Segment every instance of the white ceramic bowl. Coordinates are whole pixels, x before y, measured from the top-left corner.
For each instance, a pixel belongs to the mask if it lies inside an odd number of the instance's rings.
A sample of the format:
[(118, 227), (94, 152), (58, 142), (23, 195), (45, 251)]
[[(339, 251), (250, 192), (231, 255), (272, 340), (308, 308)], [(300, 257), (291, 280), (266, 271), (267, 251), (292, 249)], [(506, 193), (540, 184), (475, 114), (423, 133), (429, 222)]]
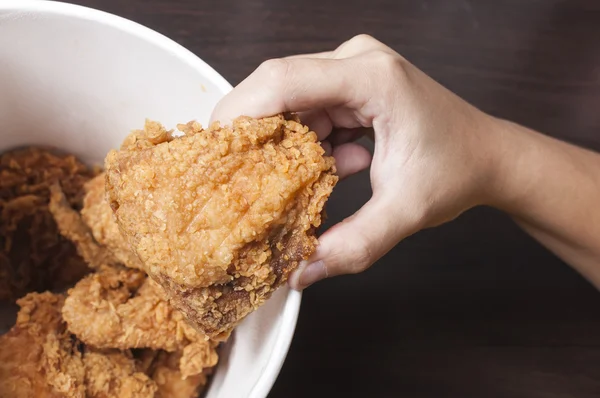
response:
[[(232, 88), (230, 84), (199, 58), (168, 38), (138, 24), (110, 14), (82, 7), (56, 2), (28, 0), (1, 0), (0, 8), (0, 150), (31, 144), (51, 145), (75, 154), (88, 163), (100, 163), (109, 149), (117, 147), (129, 131), (143, 126), (145, 118), (156, 119), (172, 129), (178, 123), (194, 119), (206, 124), (213, 108), (219, 99)], [(294, 331), (300, 304), (300, 294), (285, 287), (279, 290), (266, 305), (251, 315), (237, 328), (231, 341), (225, 346), (206, 398), (265, 398), (272, 387), (287, 353)]]

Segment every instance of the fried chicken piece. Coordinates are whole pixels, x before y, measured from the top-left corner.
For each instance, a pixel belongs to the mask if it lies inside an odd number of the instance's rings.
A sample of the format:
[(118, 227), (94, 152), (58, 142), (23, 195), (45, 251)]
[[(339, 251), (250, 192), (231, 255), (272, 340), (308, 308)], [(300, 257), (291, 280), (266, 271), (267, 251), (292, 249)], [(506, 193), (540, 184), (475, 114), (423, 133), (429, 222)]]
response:
[(64, 296), (47, 292), (43, 293), (32, 293), (17, 301), (21, 308), (18, 314), (16, 324), (7, 334), (0, 336), (0, 397), (23, 398), (39, 397), (46, 398), (62, 397), (67, 398), (108, 398), (119, 397), (142, 398), (154, 397), (158, 387), (152, 379), (137, 369), (137, 362), (128, 351), (110, 350), (101, 351), (93, 348), (87, 347), (69, 333), (61, 317)]
[(209, 341), (188, 324), (181, 313), (173, 308), (166, 299), (163, 289), (143, 273), (133, 269), (106, 267), (82, 280), (73, 288), (69, 290), (62, 313), (70, 331), (87, 344), (100, 348), (117, 348), (121, 349), (146, 348), (171, 352), (182, 351), (181, 362), (181, 373), (186, 377), (199, 374), (206, 368), (214, 367), (218, 360), (215, 342)]
[(99, 350), (82, 345), (81, 352), (77, 352), (73, 340), (59, 339), (51, 334), (44, 345), (45, 360), (44, 367), (48, 384), (63, 397), (82, 398), (90, 397), (99, 398), (127, 397), (132, 398), (146, 398), (155, 397), (159, 386), (145, 373), (138, 371), (136, 361), (128, 351), (110, 350)]
[(158, 389), (156, 396), (158, 398), (197, 398), (201, 393), (207, 382), (207, 370), (189, 377), (185, 377), (180, 370), (181, 352), (168, 353), (164, 351), (160, 351), (144, 350), (141, 369), (152, 378), (157, 385)]
[(83, 184), (95, 175), (95, 171), (87, 167), (71, 155), (61, 155), (44, 148), (30, 147), (6, 152), (0, 156), (0, 300), (14, 300), (30, 291), (61, 290), (78, 280), (89, 271), (85, 263), (77, 254), (72, 244), (58, 235), (55, 223), (47, 207), (50, 195), (48, 187), (58, 181), (62, 185), (69, 203), (76, 208), (81, 208), (83, 199)]
[(107, 194), (121, 231), (142, 262), (145, 271), (165, 288), (170, 300), (198, 330), (212, 337), (229, 331), (246, 316), (265, 302), (278, 287), (284, 283), (300, 261), (309, 257), (316, 248), (315, 230), (321, 224), (323, 207), (337, 181), (333, 158), (325, 156), (315, 134), (298, 122), (280, 115), (259, 120), (243, 117), (236, 119), (231, 127), (220, 127), (217, 123), (205, 131), (195, 121), (179, 127), (186, 135), (177, 138), (157, 123), (147, 123), (144, 130), (134, 132), (123, 144), (120, 151), (111, 151), (106, 158)]
[(43, 345), (47, 335), (59, 329), (61, 324), (60, 308), (62, 304), (62, 297), (47, 293), (38, 294), (32, 293), (17, 301), (21, 308), (18, 314), (16, 325), (8, 332), (0, 337), (0, 398), (29, 398), (33, 397), (48, 398), (62, 397), (62, 395), (55, 391), (49, 386), (46, 378), (41, 369), (41, 364), (44, 354)]
[[(74, 258), (81, 262), (82, 258), (98, 271), (98, 275), (114, 275), (120, 272), (130, 276), (119, 279), (117, 288), (109, 288), (102, 292), (104, 303), (126, 302), (132, 298), (124, 314), (139, 325), (134, 325), (134, 336), (140, 337), (133, 345), (150, 340), (150, 345), (164, 346), (175, 351), (168, 353), (162, 350), (144, 350), (155, 358), (146, 371), (140, 369), (139, 361), (133, 357), (127, 346), (127, 338), (122, 339), (116, 348), (107, 342), (98, 348), (87, 345), (72, 335), (62, 317), (64, 296), (48, 293), (30, 294), (17, 302), (21, 306), (16, 325), (0, 339), (0, 397), (69, 397), (77, 398), (92, 397), (102, 398), (117, 397), (143, 398), (150, 397), (197, 397), (206, 382), (206, 373), (217, 363), (216, 343), (208, 341), (183, 321), (183, 316), (168, 305), (161, 287), (146, 278), (144, 273), (137, 271), (130, 273), (121, 266), (127, 246), (123, 244), (116, 222), (108, 223), (113, 214), (103, 196), (103, 175), (86, 184), (87, 195), (84, 201), (89, 211), (82, 219), (77, 209), (81, 208), (81, 204), (68, 198), (58, 180), (46, 185), (47, 197), (43, 200), (33, 195), (22, 196), (8, 206), (8, 210), (38, 209), (42, 203), (44, 212), (54, 223), (54, 235), (58, 229), (63, 237), (75, 244), (70, 244)], [(93, 318), (99, 308), (80, 306), (77, 310), (88, 311), (91, 316), (81, 316), (77, 321), (86, 322), (87, 327), (103, 322), (103, 317)], [(114, 233), (105, 240), (95, 239), (95, 228)], [(10, 266), (9, 258), (0, 251), (0, 273)], [(196, 340), (191, 342), (186, 333)], [(75, 246), (81, 256), (76, 255)], [(95, 305), (91, 299), (88, 304)], [(156, 327), (155, 331), (146, 329)]]
[(40, 362), (41, 367), (44, 371), (44, 375), (49, 388), (65, 396), (80, 397), (86, 397), (86, 391), (85, 383), (86, 371), (82, 354), (80, 350), (82, 347), (78, 341), (71, 336), (61, 322), (59, 328), (49, 331), (41, 342), (43, 353)]
[(58, 186), (53, 186), (50, 207), (62, 234), (73, 241), (80, 253), (98, 272), (90, 275), (78, 282), (74, 288), (70, 289), (62, 312), (71, 332), (87, 344), (100, 348), (116, 348), (120, 349), (141, 348), (162, 349), (171, 352), (182, 349), (181, 373), (186, 377), (199, 374), (204, 368), (213, 366), (219, 361), (215, 349), (216, 343), (208, 341), (186, 322), (182, 314), (169, 304), (162, 288), (140, 271), (122, 268), (106, 247), (98, 245), (91, 235), (90, 230), (76, 211), (69, 206)]
[(87, 183), (85, 187), (87, 192), (84, 199), (84, 204), (81, 214), (83, 220), (91, 230), (93, 236), (98, 243), (109, 250), (119, 262), (128, 267), (132, 268), (141, 269), (142, 265), (139, 259), (129, 246), (127, 242), (122, 236), (111, 208), (106, 199), (105, 190), (105, 174), (101, 173)]
[(137, 370), (136, 361), (128, 351), (110, 350), (99, 350), (85, 346), (65, 331), (62, 335), (48, 334), (43, 345), (44, 351), (42, 367), (45, 371), (47, 382), (55, 391), (61, 393), (65, 397), (81, 398), (90, 397), (104, 398), (121, 397), (130, 397), (143, 398), (156, 396), (157, 386), (146, 374)]
[(97, 243), (92, 234), (91, 230), (83, 220), (79, 212), (72, 208), (58, 183), (49, 187), (51, 193), (48, 208), (54, 219), (60, 234), (74, 244), (79, 254), (86, 262), (91, 269), (100, 269), (102, 266), (119, 264), (117, 258), (108, 250)]
[(85, 185), (87, 192), (84, 199), (84, 206), (80, 213), (71, 207), (59, 185), (55, 184), (50, 187), (50, 202), (48, 207), (57, 225), (60, 234), (75, 244), (77, 250), (80, 255), (93, 270), (105, 265), (112, 265), (121, 264), (132, 268), (141, 269), (141, 262), (122, 237), (112, 211), (105, 198), (104, 191), (105, 174), (101, 173)]
[(130, 398), (148, 398), (157, 396), (158, 386), (149, 376), (137, 370), (136, 363), (132, 356), (117, 350), (97, 351), (90, 349), (86, 349), (83, 359), (85, 370), (85, 384), (87, 397), (107, 398), (119, 397)]

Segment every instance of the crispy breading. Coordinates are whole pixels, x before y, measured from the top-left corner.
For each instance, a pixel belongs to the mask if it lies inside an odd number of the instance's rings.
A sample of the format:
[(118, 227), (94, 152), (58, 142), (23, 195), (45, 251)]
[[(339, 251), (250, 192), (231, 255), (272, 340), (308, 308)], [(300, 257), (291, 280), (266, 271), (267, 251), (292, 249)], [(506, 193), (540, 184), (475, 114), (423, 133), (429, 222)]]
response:
[(114, 350), (102, 351), (87, 347), (68, 332), (61, 316), (61, 310), (64, 300), (63, 295), (47, 293), (31, 293), (18, 301), (21, 308), (18, 315), (16, 324), (7, 334), (0, 336), (0, 397), (23, 398), (39, 397), (46, 398), (109, 398), (118, 397), (141, 398), (153, 397), (158, 388), (156, 383), (144, 373), (137, 370), (135, 359), (125, 351)]
[(315, 230), (321, 224), (324, 205), (337, 181), (333, 157), (325, 156), (315, 134), (297, 121), (282, 115), (258, 120), (246, 117), (236, 119), (231, 128), (215, 124), (205, 131), (195, 122), (180, 127), (186, 135), (176, 138), (157, 123), (147, 123), (144, 131), (135, 131), (123, 144), (120, 151), (111, 151), (105, 160), (108, 198), (122, 233), (143, 263), (144, 270), (164, 287), (170, 300), (197, 329), (211, 336), (227, 333), (247, 315), (265, 302), (278, 287), (284, 283), (300, 261), (309, 257), (316, 248)]
[(144, 372), (152, 377), (158, 388), (156, 398), (196, 398), (200, 395), (207, 382), (207, 373), (210, 369), (192, 376), (184, 376), (180, 369), (181, 355), (181, 351), (170, 353), (163, 351), (157, 351), (145, 350), (142, 355), (142, 359)]
[(116, 397), (133, 398), (144, 398), (155, 397), (158, 390), (158, 386), (149, 376), (137, 370), (135, 360), (129, 355), (118, 350), (98, 351), (91, 349), (84, 353), (83, 359), (85, 370), (85, 382), (87, 397), (110, 398)]
[[(86, 183), (82, 211), (83, 179), (57, 178), (62, 175), (53, 169), (54, 155), (31, 149), (20, 159), (31, 166), (32, 158), (38, 159), (38, 164), (48, 167), (48, 181), (39, 178), (39, 169), (8, 173), (0, 169), (7, 178), (6, 184), (0, 184), (0, 201), (4, 224), (0, 228), (0, 240), (5, 236), (4, 247), (21, 249), (20, 258), (37, 260), (53, 252), (63, 262), (54, 275), (67, 283), (51, 285), (63, 287), (79, 279), (92, 268), (97, 272), (83, 279), (70, 291), (71, 295), (66, 301), (63, 294), (32, 293), (19, 300), (20, 309), (15, 327), (0, 337), (0, 397), (82, 398), (86, 397), (99, 398), (126, 397), (133, 398), (193, 398), (198, 396), (218, 359), (216, 349), (218, 342), (206, 339), (186, 322), (182, 314), (168, 303), (162, 287), (146, 277), (144, 272), (122, 267), (140, 267), (140, 262), (122, 237), (104, 193), (104, 174)], [(5, 286), (4, 298), (18, 291), (12, 285), (14, 252), (0, 252), (0, 290)], [(68, 257), (59, 251), (44, 252), (45, 243), (50, 249), (55, 242), (70, 250)], [(15, 193), (1, 190), (7, 187), (24, 194), (8, 201), (2, 201), (2, 196)], [(21, 186), (23, 173), (32, 175), (28, 187)], [(73, 172), (77, 172), (79, 163), (65, 156), (66, 164), (73, 161)], [(32, 234), (22, 242), (24, 224)], [(141, 357), (129, 348), (145, 347)], [(94, 344), (87, 344), (72, 332), (82, 335)], [(68, 312), (70, 331), (62, 314)], [(28, 282), (20, 285), (25, 290), (32, 288)], [(84, 272), (79, 272), (78, 263), (84, 267)], [(10, 164), (16, 170), (23, 165)], [(36, 275), (22, 275), (27, 279)], [(25, 250), (27, 243), (32, 252)], [(114, 323), (115, 313), (119, 321)]]
[(62, 397), (62, 395), (55, 391), (49, 386), (46, 378), (42, 371), (41, 363), (44, 356), (43, 344), (48, 334), (60, 329), (61, 323), (60, 309), (63, 297), (48, 293), (32, 293), (17, 301), (21, 307), (17, 319), (16, 325), (8, 332), (0, 337), (0, 398), (29, 398), (33, 397), (48, 398)]
[(90, 228), (82, 219), (81, 214), (70, 206), (61, 188), (57, 183), (49, 187), (51, 193), (48, 207), (50, 212), (54, 218), (60, 234), (70, 241), (74, 244), (79, 254), (86, 262), (90, 268), (97, 269), (109, 265), (115, 265), (119, 263), (115, 256), (108, 250), (97, 243), (93, 236)]
[(84, 200), (84, 204), (81, 213), (83, 220), (91, 230), (93, 236), (98, 243), (109, 250), (119, 262), (128, 267), (133, 268), (141, 269), (142, 265), (139, 259), (129, 246), (127, 242), (122, 236), (116, 222), (115, 217), (105, 196), (105, 174), (101, 173), (90, 181), (85, 185), (86, 193)]
[(148, 348), (173, 352), (178, 350), (182, 352), (180, 373), (185, 377), (196, 375), (217, 364), (216, 342), (211, 342), (188, 324), (181, 313), (170, 305), (161, 286), (151, 280), (141, 271), (122, 267), (116, 258), (112, 257), (111, 246), (100, 246), (92, 237), (90, 230), (76, 211), (69, 207), (58, 186), (53, 186), (50, 208), (57, 221), (61, 233), (73, 241), (81, 254), (98, 271), (81, 280), (69, 291), (62, 313), (70, 331), (87, 344), (100, 348), (115, 348), (119, 349)]
[(89, 271), (85, 263), (77, 254), (72, 244), (58, 235), (54, 221), (48, 210), (49, 186), (58, 182), (62, 185), (70, 205), (77, 209), (82, 207), (84, 183), (95, 175), (95, 171), (89, 168), (71, 155), (62, 155), (45, 148), (29, 147), (3, 153), (0, 158), (0, 300), (15, 300), (30, 291), (59, 290), (69, 286)]
[(69, 290), (62, 313), (70, 331), (87, 344), (100, 348), (117, 348), (121, 349), (148, 348), (171, 352), (182, 351), (181, 371), (185, 377), (201, 373), (203, 369), (215, 366), (218, 360), (215, 342), (211, 342), (189, 325), (180, 312), (176, 310), (167, 302), (163, 289), (153, 281), (146, 278), (145, 274), (134, 269), (107, 267), (81, 280), (74, 288)]

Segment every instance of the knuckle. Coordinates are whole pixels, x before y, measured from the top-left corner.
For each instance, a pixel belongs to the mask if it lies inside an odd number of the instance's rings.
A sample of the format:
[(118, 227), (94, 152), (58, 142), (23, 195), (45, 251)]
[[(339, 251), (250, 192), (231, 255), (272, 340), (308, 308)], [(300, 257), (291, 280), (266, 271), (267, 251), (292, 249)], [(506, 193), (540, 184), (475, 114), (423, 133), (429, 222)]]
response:
[(404, 59), (400, 56), (396, 54), (381, 50), (374, 50), (369, 56), (369, 60), (379, 69), (384, 73), (389, 76), (397, 78), (405, 76), (406, 70), (406, 63)]
[(257, 72), (264, 75), (271, 81), (281, 82), (285, 81), (287, 77), (289, 72), (289, 68), (290, 64), (288, 60), (279, 58), (280, 59), (270, 59), (262, 63), (258, 68)]
[(354, 47), (365, 49), (381, 45), (381, 43), (373, 37), (367, 34), (360, 34), (355, 36), (349, 40), (348, 44)]
[(377, 84), (380, 88), (381, 98), (387, 98), (396, 95), (399, 87), (408, 87), (410, 80), (409, 71), (407, 67), (407, 63), (400, 55), (380, 50), (376, 50), (367, 54), (362, 58), (363, 68), (372, 71), (373, 84)]
[(347, 265), (351, 273), (359, 273), (364, 271), (370, 267), (372, 263), (372, 251), (367, 239), (361, 237), (349, 248), (350, 252), (350, 258), (353, 263)]

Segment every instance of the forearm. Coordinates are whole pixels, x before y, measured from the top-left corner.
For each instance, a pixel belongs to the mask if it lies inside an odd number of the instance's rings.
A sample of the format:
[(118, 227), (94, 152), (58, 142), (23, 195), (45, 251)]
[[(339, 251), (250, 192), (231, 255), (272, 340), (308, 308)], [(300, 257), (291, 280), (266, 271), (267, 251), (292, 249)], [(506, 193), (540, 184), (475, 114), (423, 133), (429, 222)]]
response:
[(494, 184), (490, 204), (512, 215), (518, 224), (549, 249), (580, 272), (600, 288), (600, 154), (574, 146), (540, 134), (506, 121), (495, 121), (493, 130), (497, 157), (495, 161), (498, 169), (497, 179)]

